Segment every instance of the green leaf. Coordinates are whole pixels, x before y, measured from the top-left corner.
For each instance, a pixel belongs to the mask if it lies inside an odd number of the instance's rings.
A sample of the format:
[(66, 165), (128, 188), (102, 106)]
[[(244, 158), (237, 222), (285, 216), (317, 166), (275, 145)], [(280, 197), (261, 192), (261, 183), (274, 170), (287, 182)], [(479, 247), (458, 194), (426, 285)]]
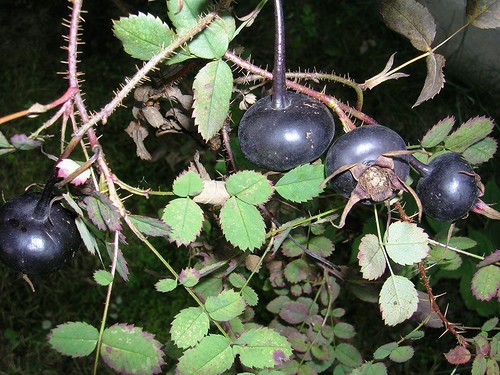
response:
[(228, 321), (242, 314), (246, 306), (243, 297), (238, 293), (233, 290), (226, 290), (216, 296), (211, 296), (206, 299), (205, 307), (211, 318), (217, 321)]
[(446, 148), (455, 152), (462, 153), (469, 147), (487, 137), (491, 133), (494, 128), (494, 124), (493, 120), (487, 117), (476, 117), (470, 119), (459, 127), (458, 129), (446, 138), (445, 143)]
[(496, 297), (500, 288), (500, 268), (494, 265), (489, 265), (479, 269), (474, 275), (472, 279), (471, 287), (473, 295), (479, 300), (484, 301), (489, 301), (493, 298)]
[(193, 268), (185, 268), (180, 272), (179, 277), (179, 283), (187, 287), (193, 287), (198, 284), (199, 280), (200, 280), (201, 276), (200, 272), (197, 269)]
[(353, 345), (346, 343), (341, 343), (335, 346), (335, 356), (339, 362), (345, 365), (353, 368), (362, 365), (362, 359), (361, 355), (357, 349)]
[(284, 273), (285, 278), (291, 283), (297, 283), (305, 280), (312, 276), (311, 274), (312, 272), (311, 268), (308, 262), (301, 258), (294, 260), (290, 262), (285, 266)]
[(180, 348), (185, 349), (194, 346), (206, 336), (209, 330), (210, 322), (208, 315), (199, 307), (189, 307), (181, 310), (174, 318), (170, 332), (173, 342)]
[(102, 338), (101, 355), (105, 363), (114, 370), (122, 373), (139, 374), (157, 374), (161, 373), (161, 366), (165, 363), (163, 359), (165, 355), (161, 349), (163, 345), (155, 339), (153, 334), (143, 331), (142, 328), (131, 325), (123, 324), (117, 324), (105, 329)]
[(334, 250), (334, 246), (331, 240), (326, 237), (322, 236), (315, 236), (310, 239), (307, 248), (312, 252), (319, 256), (326, 258), (330, 256)]
[(261, 174), (253, 171), (243, 171), (234, 174), (229, 177), (226, 182), (226, 188), (229, 194), (238, 198), (248, 204), (257, 205), (265, 203), (271, 196), (273, 192), (273, 187), (267, 178)]
[(171, 228), (164, 222), (158, 219), (139, 215), (129, 215), (128, 217), (132, 224), (142, 233), (147, 236), (167, 237), (170, 234)]
[(256, 306), (258, 303), (259, 299), (258, 295), (254, 290), (254, 289), (250, 287), (248, 285), (240, 291), (243, 298), (246, 304), (250, 306)]
[(196, 347), (186, 350), (180, 360), (177, 368), (179, 375), (189, 375), (193, 374), (200, 375), (211, 375), (223, 373), (231, 367), (234, 361), (234, 355), (228, 339), (221, 335), (217, 335), (213, 334), (205, 337)]
[(113, 276), (109, 271), (105, 270), (98, 270), (94, 272), (93, 277), (96, 282), (97, 283), (102, 286), (106, 286), (112, 283), (113, 281)]
[(477, 165), (485, 162), (489, 160), (493, 157), (496, 152), (498, 145), (496, 140), (490, 137), (486, 137), (480, 141), (475, 143), (466, 149), (461, 155), (472, 165)]
[(398, 343), (396, 342), (391, 342), (381, 346), (376, 349), (373, 355), (375, 360), (382, 360), (388, 357), (393, 351), (399, 347)]
[(412, 282), (405, 277), (397, 275), (391, 275), (384, 283), (380, 292), (379, 301), (380, 309), (382, 313), (382, 317), (387, 325), (393, 326), (410, 318), (417, 309), (418, 305), (418, 297), (417, 292)]
[[(176, 37), (175, 33), (160, 19), (150, 14), (139, 13), (138, 15), (132, 15), (128, 17), (123, 17), (118, 21), (113, 21), (113, 31), (115, 35), (123, 44), (125, 52), (134, 58), (142, 60), (149, 60), (153, 56), (172, 43)], [(189, 57), (181, 55), (176, 55), (170, 61), (170, 63), (178, 63)]]
[(0, 132), (0, 148), (9, 148), (13, 147), (8, 141), (7, 139), (1, 131)]
[(307, 201), (317, 196), (322, 193), (324, 189), (321, 184), (325, 177), (325, 172), (323, 164), (317, 164), (313, 165), (309, 164), (305, 164), (297, 167), (288, 172), (278, 180), (275, 186), (277, 192), (284, 198), (293, 202), (299, 203)]
[(265, 226), (264, 221), (256, 207), (242, 201), (235, 197), (231, 197), (224, 205), (220, 212), (220, 219), (222, 228), (224, 235), (229, 242), (243, 250), (258, 248), (264, 243), (265, 237)]
[(386, 260), (384, 255), (382, 246), (380, 244), (377, 236), (373, 234), (366, 234), (361, 240), (357, 256), (363, 277), (368, 280), (374, 280), (379, 278), (385, 272), (386, 266)]
[(57, 351), (62, 354), (73, 357), (81, 357), (86, 356), (93, 352), (96, 346), (99, 334), (98, 330), (93, 326), (83, 322), (69, 322), (57, 326), (56, 328), (52, 329), (49, 335), (49, 344)]
[(421, 142), (422, 147), (427, 148), (431, 148), (436, 146), (443, 141), (448, 135), (451, 131), (455, 123), (455, 119), (453, 116), (449, 116), (435, 124), (431, 129), (427, 131)]
[(192, 171), (188, 171), (183, 173), (176, 178), (173, 183), (173, 193), (180, 197), (184, 197), (193, 196), (199, 194), (203, 189), (203, 181), (200, 176), (196, 173)]
[(500, 27), (500, 2), (497, 0), (467, 0), (466, 13), (473, 26), (484, 29), (495, 28)]
[(99, 252), (99, 250), (97, 242), (95, 238), (90, 232), (83, 218), (79, 217), (78, 216), (75, 220), (76, 225), (85, 247), (86, 247), (90, 254), (94, 255)]
[(496, 328), (499, 322), (499, 318), (497, 317), (493, 317), (495, 318), (492, 318), (487, 321), (482, 325), (481, 330), (487, 332), (491, 331)]
[(352, 371), (351, 375), (387, 375), (387, 369), (384, 363), (374, 363), (371, 361), (365, 363), (360, 367), (357, 368)]
[(164, 293), (169, 292), (175, 289), (178, 285), (176, 280), (175, 279), (165, 278), (167, 279), (162, 279), (158, 281), (155, 285), (156, 291)]
[(117, 231), (121, 230), (121, 219), (117, 209), (107, 196), (99, 192), (94, 192), (92, 196), (89, 196), (84, 199), (89, 217), (96, 226), (102, 231)]
[(240, 359), (243, 365), (253, 368), (270, 368), (281, 365), (288, 360), (292, 353), (292, 349), (290, 344), (287, 339), (272, 329), (263, 327), (252, 329), (242, 334), (235, 342), (234, 347), (235, 354), (239, 354)]
[(429, 252), (428, 236), (423, 229), (412, 223), (398, 221), (391, 224), (388, 229), (387, 238), (385, 246), (388, 256), (395, 262), (402, 265), (409, 265), (417, 263), (426, 257)]
[(471, 375), (482, 375), (486, 374), (487, 366), (487, 361), (484, 355), (477, 355), (474, 359), (472, 365)]
[(16, 134), (11, 137), (10, 140), (11, 143), (16, 149), (25, 151), (28, 150), (32, 150), (41, 147), (43, 143), (42, 141), (29, 138), (29, 137), (24, 134)]
[(380, 11), (387, 26), (391, 29), (407, 38), (417, 50), (426, 52), (430, 50), (436, 33), (436, 26), (432, 14), (422, 5), (413, 0), (386, 0), (382, 3)]
[(178, 246), (182, 245), (186, 245), (194, 241), (201, 230), (203, 222), (203, 211), (198, 205), (189, 198), (178, 198), (169, 202), (165, 208), (163, 213), (162, 220), (171, 227), (171, 239), (175, 241)]
[(397, 363), (401, 363), (405, 362), (409, 360), (413, 357), (414, 353), (414, 349), (410, 346), (400, 346), (391, 352), (389, 358), (393, 361)]
[(199, 132), (204, 140), (208, 141), (221, 129), (228, 115), (233, 84), (233, 78), (231, 70), (227, 63), (221, 60), (210, 62), (201, 69), (196, 76), (193, 85), (194, 94), (193, 112), (193, 116)]
[(356, 333), (355, 332), (355, 328), (350, 324), (343, 322), (338, 322), (333, 328), (333, 332), (336, 337), (343, 339), (350, 339), (354, 337)]
[[(118, 248), (117, 251), (116, 270), (120, 276), (121, 276), (124, 281), (128, 281), (128, 275), (129, 273), (127, 263), (120, 248)], [(106, 245), (106, 249), (110, 258), (113, 259), (114, 253), (113, 243), (107, 243)]]
[[(222, 57), (227, 50), (229, 43), (233, 36), (235, 31), (235, 23), (234, 18), (227, 13), (222, 13), (212, 24), (195, 36), (188, 46), (190, 52), (198, 57), (208, 59), (213, 59)], [(197, 24), (201, 15), (208, 10), (209, 3), (205, 0), (184, 0), (180, 11), (178, 6), (179, 2), (176, 0), (167, 0), (168, 16), (176, 28), (179, 35), (184, 33)]]
[(229, 65), (225, 62), (220, 60), (210, 62), (201, 69), (196, 76), (193, 83), (194, 96), (193, 111), (193, 116), (199, 132), (206, 142), (215, 135), (222, 127), (229, 111), (229, 105), (233, 88), (233, 74)]

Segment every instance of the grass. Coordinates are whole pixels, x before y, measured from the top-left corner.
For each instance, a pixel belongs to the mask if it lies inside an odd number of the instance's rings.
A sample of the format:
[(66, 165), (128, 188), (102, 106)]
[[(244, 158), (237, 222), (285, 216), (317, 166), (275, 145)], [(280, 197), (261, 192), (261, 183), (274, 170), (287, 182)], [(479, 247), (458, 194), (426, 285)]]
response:
[[(99, 326), (102, 313), (105, 290), (93, 282), (92, 273), (101, 266), (97, 259), (82, 251), (71, 265), (57, 273), (33, 278), (37, 291), (33, 294), (17, 274), (0, 263), (0, 293), (2, 297), (0, 342), (1, 374), (80, 374), (89, 372), (93, 358), (73, 359), (60, 356), (47, 345), (46, 337), (50, 329), (63, 322), (80, 320)], [(397, 51), (398, 63), (413, 57), (417, 54), (407, 42), (384, 27), (372, 1), (323, 1), (320, 8), (314, 1), (286, 4), (288, 48), (288, 65), (292, 70), (315, 67), (319, 70), (349, 75), (360, 82), (379, 72), (390, 55)], [(35, 102), (48, 103), (64, 92), (67, 82), (55, 72), (65, 70), (59, 61), (65, 58), (60, 47), (64, 30), (59, 20), (67, 15), (66, 3), (57, 1), (40, 3), (10, 1), (9, 12), (0, 11), (0, 55), (2, 59), (0, 105), (1, 116), (25, 108)], [(487, 115), (499, 119), (498, 93), (463, 81), (459, 76), (447, 75), (447, 85), (434, 100), (411, 109), (425, 78), (424, 64), (420, 63), (404, 70), (411, 73), (410, 78), (389, 82), (366, 94), (364, 110), (382, 123), (394, 128), (410, 141), (417, 141), (432, 124), (448, 115), (455, 115), (460, 122), (474, 115)], [(160, 341), (167, 342), (169, 323), (176, 312), (190, 302), (184, 294), (170, 294), (166, 297), (155, 292), (153, 286), (163, 271), (150, 253), (132, 239), (124, 252), (131, 270), (130, 282), (116, 284), (108, 322), (132, 322), (156, 334)], [(116, 174), (132, 185), (169, 189), (169, 184), (194, 150), (196, 144), (183, 135), (147, 140), (149, 147), (167, 148), (167, 156), (154, 163), (142, 162), (133, 157), (136, 149), (131, 140), (123, 131), (131, 119), (130, 109), (122, 108), (99, 130), (108, 161)], [(109, 1), (99, 9), (89, 1), (87, 10), (81, 70), (85, 72), (86, 99), (90, 108), (97, 109), (107, 102), (124, 77), (133, 73), (135, 63), (124, 54), (119, 43), (112, 35), (110, 20), (121, 16), (120, 10)], [(43, 183), (52, 163), (36, 151), (7, 154), (1, 157), (0, 180), (2, 194), (7, 198), (17, 194), (32, 182)], [(367, 349), (391, 340), (408, 326), (391, 332), (379, 321), (377, 307), (351, 303), (350, 320), (359, 331), (357, 339)], [(268, 5), (252, 28), (242, 32), (240, 41), (249, 47), (256, 62), (262, 65), (272, 65), (272, 15)], [(421, 345), (413, 361), (394, 370), (406, 373), (444, 373), (441, 348), (448, 348), (453, 340), (448, 337), (435, 344), (439, 334), (428, 330), (431, 346)], [(131, 198), (126, 206), (134, 212), (156, 216), (166, 202), (164, 198), (138, 199)], [(37, 128), (47, 115), (32, 119), (24, 118), (2, 126), (0, 130), (8, 136), (21, 132), (28, 133)], [(176, 264), (181, 265), (186, 263), (185, 249), (175, 249), (165, 241), (158, 241), (158, 248)], [(485, 179), (500, 183), (497, 157), (479, 170)], [(498, 223), (488, 223), (485, 232), (498, 249)], [(327, 89), (339, 97), (352, 100), (352, 91), (330, 84)], [(57, 137), (45, 143), (44, 151), (57, 154), (58, 146)], [(462, 310), (458, 293), (451, 293), (450, 300), (455, 312)], [(138, 1), (132, 4), (143, 9), (148, 7), (161, 8), (157, 2), (145, 4)], [(443, 291), (457, 289), (451, 280), (440, 286)], [(474, 228), (482, 228), (483, 222), (472, 218)], [(467, 319), (476, 316), (467, 310)], [(240, 6), (249, 8), (253, 5), (249, 2)], [(103, 365), (100, 373), (109, 373)], [(498, 127), (494, 134), (500, 139)]]

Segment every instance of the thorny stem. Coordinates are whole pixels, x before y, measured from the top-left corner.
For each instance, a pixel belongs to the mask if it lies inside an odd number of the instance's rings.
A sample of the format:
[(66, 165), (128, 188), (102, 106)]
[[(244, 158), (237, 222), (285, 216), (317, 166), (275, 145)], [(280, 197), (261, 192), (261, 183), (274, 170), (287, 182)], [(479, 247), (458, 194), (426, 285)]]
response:
[[(357, 118), (367, 124), (378, 124), (378, 122), (364, 113), (343, 103), (334, 97), (324, 94), (292, 81), (286, 79), (286, 86), (296, 91), (310, 96), (324, 103), (335, 111), (339, 117), (346, 131), (354, 129), (355, 126), (347, 114), (351, 115)], [(234, 52), (227, 51), (224, 56), (228, 60), (247, 71), (251, 73), (259, 75), (269, 80), (273, 80), (273, 74), (270, 72), (255, 65), (233, 53)]]

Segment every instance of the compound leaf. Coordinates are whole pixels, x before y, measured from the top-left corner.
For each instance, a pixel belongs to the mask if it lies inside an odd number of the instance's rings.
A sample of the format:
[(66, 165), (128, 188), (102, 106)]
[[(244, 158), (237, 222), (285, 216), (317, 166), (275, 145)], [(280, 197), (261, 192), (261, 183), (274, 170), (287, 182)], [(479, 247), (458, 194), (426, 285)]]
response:
[(426, 148), (430, 148), (436, 146), (443, 141), (448, 135), (451, 131), (455, 123), (455, 119), (453, 116), (449, 116), (435, 124), (431, 129), (427, 131), (421, 142), (422, 147)]
[(177, 369), (179, 374), (184, 375), (189, 375), (193, 374), (202, 375), (211, 375), (223, 373), (231, 367), (234, 361), (234, 355), (233, 350), (228, 339), (221, 335), (212, 334), (203, 338), (201, 342), (196, 346), (184, 352), (179, 361)]
[(228, 321), (240, 315), (245, 309), (246, 305), (242, 296), (238, 293), (233, 290), (226, 290), (216, 296), (211, 296), (206, 299), (205, 307), (211, 318), (217, 321)]
[(480, 117), (475, 117), (462, 124), (458, 129), (446, 138), (445, 143), (445, 147), (450, 150), (460, 153), (465, 151), (469, 147), (487, 137), (492, 131), (495, 125), (492, 119), (487, 117), (482, 116)]
[(391, 224), (388, 229), (385, 246), (388, 256), (395, 262), (402, 265), (408, 265), (417, 263), (426, 257), (429, 252), (428, 237), (424, 230), (413, 223), (399, 221)]
[(387, 325), (392, 326), (402, 322), (411, 317), (413, 313), (417, 310), (418, 304), (418, 297), (417, 292), (412, 282), (405, 277), (397, 275), (391, 275), (384, 283), (380, 292), (379, 299), (380, 310), (381, 310), (383, 319)]
[(243, 365), (253, 368), (270, 368), (280, 365), (289, 359), (292, 353), (292, 349), (290, 344), (285, 337), (282, 336), (277, 332), (270, 328), (260, 327), (244, 332), (236, 341), (233, 347), (235, 354), (239, 354), (240, 359)]
[(479, 28), (485, 29), (492, 28), (496, 28), (500, 27), (500, 2), (497, 0), (467, 0), (466, 13), (468, 17), (470, 22), (475, 26)]
[(194, 346), (204, 338), (208, 333), (210, 322), (208, 315), (199, 307), (190, 307), (181, 310), (174, 318), (170, 331), (172, 339), (177, 346), (184, 349)]
[(48, 340), (53, 349), (62, 354), (76, 358), (86, 356), (93, 352), (96, 346), (99, 334), (98, 330), (91, 325), (83, 322), (69, 322), (57, 326), (56, 328), (52, 329), (49, 335)]
[(277, 192), (284, 198), (293, 202), (299, 203), (307, 201), (319, 195), (324, 189), (321, 184), (325, 177), (323, 164), (306, 164), (297, 167), (288, 172), (282, 177), (278, 181), (275, 186)]
[(226, 188), (229, 194), (235, 196), (248, 204), (257, 205), (265, 203), (271, 196), (273, 192), (273, 188), (269, 180), (262, 174), (252, 171), (243, 171), (234, 174), (229, 177), (226, 182)]
[(157, 374), (161, 373), (161, 366), (165, 363), (163, 359), (165, 353), (161, 350), (162, 344), (154, 338), (154, 335), (132, 325), (122, 324), (116, 324), (104, 330), (101, 349), (101, 355), (105, 363), (114, 370), (122, 373), (137, 374)]
[(194, 201), (189, 198), (178, 198), (169, 202), (165, 208), (163, 213), (162, 220), (171, 227), (171, 231), (170, 235), (171, 239), (175, 241), (178, 246), (182, 245), (186, 245), (194, 241), (198, 234), (200, 233), (203, 222), (203, 211)]
[(173, 187), (172, 192), (178, 196), (183, 197), (193, 196), (199, 194), (203, 189), (203, 181), (199, 175), (193, 171), (188, 171), (183, 173), (176, 178), (173, 183)]
[(366, 234), (361, 240), (359, 247), (359, 251), (357, 256), (363, 277), (368, 280), (374, 280), (379, 278), (385, 272), (386, 266), (386, 260), (384, 255), (382, 246), (380, 244), (377, 236), (373, 234)]
[(232, 92), (233, 82), (232, 72), (227, 63), (220, 60), (210, 62), (201, 69), (196, 76), (193, 85), (194, 94), (193, 115), (200, 134), (207, 141), (213, 137), (222, 127), (227, 117), (229, 109)]
[(436, 25), (433, 17), (429, 11), (422, 5), (413, 0), (385, 0), (381, 6), (381, 13), (386, 24), (389, 28), (407, 38), (417, 50), (426, 52), (431, 49), (431, 45), (434, 39), (436, 32)]
[(264, 243), (265, 237), (265, 226), (264, 221), (256, 207), (245, 202), (235, 197), (231, 197), (224, 205), (220, 212), (220, 219), (224, 235), (229, 242), (243, 250), (258, 248)]
[(427, 100), (431, 99), (438, 94), (444, 85), (445, 79), (443, 71), (444, 66), (446, 61), (445, 57), (439, 54), (431, 53), (426, 59), (427, 73), (423, 88), (416, 102), (412, 107), (413, 108), (419, 105), (423, 102)]
[(494, 265), (489, 265), (479, 269), (474, 275), (472, 279), (471, 286), (472, 292), (475, 297), (479, 300), (484, 301), (489, 301), (497, 295), (500, 288), (500, 268)]

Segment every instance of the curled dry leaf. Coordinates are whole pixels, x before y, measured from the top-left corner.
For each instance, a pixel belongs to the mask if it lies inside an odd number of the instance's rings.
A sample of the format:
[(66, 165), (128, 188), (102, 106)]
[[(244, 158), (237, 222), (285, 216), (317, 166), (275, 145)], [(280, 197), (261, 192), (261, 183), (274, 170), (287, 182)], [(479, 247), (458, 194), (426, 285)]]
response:
[(148, 135), (149, 134), (147, 129), (136, 121), (131, 121), (129, 125), (125, 130), (134, 141), (136, 145), (136, 153), (138, 157), (144, 160), (151, 160), (151, 154), (147, 150), (143, 142)]

